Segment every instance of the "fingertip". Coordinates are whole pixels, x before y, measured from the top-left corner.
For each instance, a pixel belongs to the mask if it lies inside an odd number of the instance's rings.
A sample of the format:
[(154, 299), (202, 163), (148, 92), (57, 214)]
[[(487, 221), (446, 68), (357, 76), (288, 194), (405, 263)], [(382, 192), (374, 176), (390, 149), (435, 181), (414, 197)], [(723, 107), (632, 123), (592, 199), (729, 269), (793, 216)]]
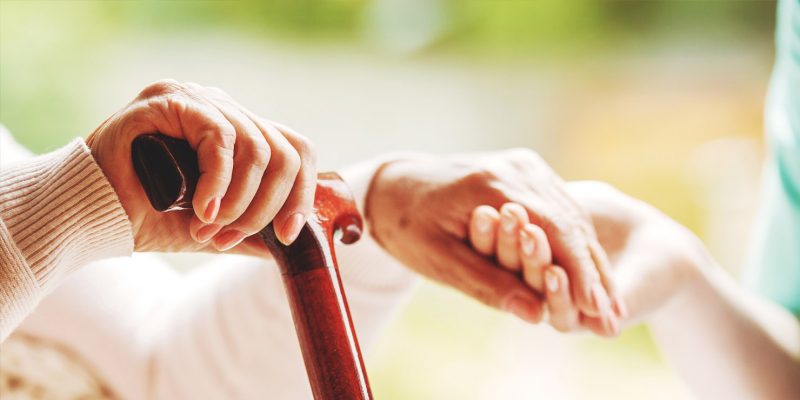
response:
[(497, 234), (497, 226), (499, 219), (499, 214), (497, 210), (490, 206), (478, 206), (473, 211), (470, 222), (469, 233), (469, 239), (474, 249), (481, 254), (485, 256), (490, 256), (494, 254)]
[(564, 287), (562, 280), (559, 276), (557, 269), (558, 268), (552, 267), (545, 269), (544, 273), (544, 277), (545, 287), (548, 293), (558, 293), (560, 288)]
[(480, 205), (474, 209), (471, 218), (474, 226), (477, 233), (482, 234), (487, 234), (491, 233), (500, 217), (498, 211), (493, 207), (486, 205)]
[(499, 212), (499, 217), (502, 230), (507, 234), (513, 234), (516, 229), (521, 225), (529, 222), (529, 219), (524, 207), (517, 203), (510, 202), (502, 205)]
[(299, 212), (295, 212), (285, 219), (276, 236), (284, 245), (288, 246), (294, 242), (300, 233), (306, 221), (306, 218), (304, 214)]
[(205, 208), (205, 210), (201, 219), (206, 223), (209, 224), (213, 223), (216, 219), (219, 213), (221, 201), (220, 197), (214, 196), (210, 200)]
[(509, 235), (513, 234), (518, 225), (518, 221), (514, 215), (507, 207), (503, 206), (500, 211), (500, 215), (499, 222), (503, 233)]
[(514, 216), (518, 220), (523, 223), (529, 222), (528, 214), (524, 206), (518, 203), (512, 202), (507, 202), (501, 206), (501, 215), (504, 210)]

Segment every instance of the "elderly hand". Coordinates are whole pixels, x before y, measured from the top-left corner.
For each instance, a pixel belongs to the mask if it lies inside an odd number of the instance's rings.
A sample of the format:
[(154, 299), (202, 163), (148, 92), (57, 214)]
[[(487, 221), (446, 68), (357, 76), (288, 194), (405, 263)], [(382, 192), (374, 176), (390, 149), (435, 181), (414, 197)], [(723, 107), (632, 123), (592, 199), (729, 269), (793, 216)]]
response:
[[(621, 307), (611, 282), (607, 259), (597, 240), (589, 218), (566, 192), (562, 181), (539, 156), (529, 150), (513, 150), (504, 152), (434, 157), (424, 157), (387, 163), (376, 173), (367, 198), (366, 212), (372, 235), (396, 258), (421, 274), (453, 287), (490, 306), (509, 311), (528, 322), (538, 322), (542, 314), (542, 304), (536, 291), (519, 277), (519, 270), (526, 267), (518, 256), (505, 260), (508, 269), (501, 269), (472, 249), (466, 240), (470, 215), (475, 207), (485, 204), (498, 208), (507, 201), (522, 204), (518, 217), (542, 227), (550, 239), (555, 260), (565, 268), (572, 282), (572, 294), (580, 310), (589, 316), (599, 316), (604, 312), (599, 305), (608, 303)], [(503, 246), (517, 246), (515, 235)]]
[[(278, 238), (285, 243), (292, 242), (311, 213), (316, 182), (315, 155), (307, 139), (288, 128), (261, 118), (246, 110), (221, 90), (190, 83), (162, 80), (149, 85), (130, 103), (105, 121), (86, 139), (92, 154), (114, 188), (131, 222), (137, 251), (223, 251), (236, 247), (234, 251), (262, 255), (268, 254), (257, 239), (244, 240), (274, 220)], [(132, 167), (131, 142), (139, 135), (156, 132), (187, 141), (197, 153), (200, 174), (193, 200), (194, 211), (159, 213), (152, 209)]]

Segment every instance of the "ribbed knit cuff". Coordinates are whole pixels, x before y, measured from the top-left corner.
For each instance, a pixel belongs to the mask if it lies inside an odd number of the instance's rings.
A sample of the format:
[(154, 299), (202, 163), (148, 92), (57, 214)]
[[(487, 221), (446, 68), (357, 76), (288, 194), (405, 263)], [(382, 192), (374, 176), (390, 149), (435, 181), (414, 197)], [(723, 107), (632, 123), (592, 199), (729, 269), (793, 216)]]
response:
[(24, 259), (43, 295), (47, 293), (72, 271), (92, 261), (104, 258), (129, 255), (133, 250), (133, 239), (130, 223), (112, 187), (95, 161), (82, 139), (77, 139), (57, 151), (0, 170), (0, 218), (10, 234), (19, 253)]

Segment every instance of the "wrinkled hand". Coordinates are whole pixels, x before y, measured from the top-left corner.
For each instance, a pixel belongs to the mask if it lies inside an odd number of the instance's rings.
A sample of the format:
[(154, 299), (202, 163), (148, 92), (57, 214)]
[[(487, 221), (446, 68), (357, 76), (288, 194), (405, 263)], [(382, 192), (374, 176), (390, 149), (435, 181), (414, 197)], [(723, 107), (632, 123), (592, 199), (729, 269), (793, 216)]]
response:
[(578, 330), (579, 327), (585, 327), (600, 335), (607, 336), (617, 336), (622, 313), (612, 309), (612, 305), (603, 298), (598, 286), (594, 288), (592, 294), (601, 314), (596, 317), (587, 316), (578, 310), (573, 300), (570, 281), (565, 271), (561, 266), (553, 264), (552, 251), (545, 232), (538, 226), (529, 222), (527, 214), (522, 206), (516, 203), (506, 203), (499, 210), (487, 205), (478, 206), (472, 213), (469, 225), (469, 242), (476, 251), (494, 261), (498, 267), (514, 271), (516, 260), (521, 260), (523, 266), (522, 277), (526, 283), (543, 295), (548, 312), (546, 322), (557, 330), (564, 332)]
[(537, 154), (527, 150), (510, 150), (505, 152), (428, 157), (405, 161), (399, 160), (386, 164), (376, 174), (367, 198), (366, 211), (372, 235), (396, 258), (418, 272), (432, 279), (451, 286), (490, 306), (509, 311), (530, 322), (539, 322), (543, 309), (539, 295), (521, 279), (517, 270), (521, 268), (521, 260), (512, 261), (515, 270), (497, 269), (492, 262), (473, 250), (467, 242), (467, 230), (470, 214), (475, 207), (485, 204), (498, 208), (507, 201), (522, 204), (529, 220), (542, 227), (551, 241), (554, 259), (564, 267), (573, 283), (572, 293), (580, 310), (588, 315), (598, 316), (599, 310), (592, 293), (596, 292), (608, 302), (619, 303), (611, 280), (608, 261), (597, 240), (589, 218), (566, 192), (563, 182)]
[(611, 258), (615, 277), (623, 279), (618, 289), (627, 306), (631, 308), (630, 314), (611, 312), (608, 304), (601, 304), (601, 317), (587, 316), (578, 309), (571, 293), (572, 282), (563, 268), (553, 263), (550, 246), (546, 235), (537, 225), (529, 223), (526, 216), (520, 214), (521, 205), (514, 203), (505, 203), (499, 211), (489, 206), (479, 206), (473, 211), (469, 226), (469, 240), (474, 249), (485, 256), (490, 257), (502, 268), (511, 268), (508, 260), (522, 259), (525, 281), (545, 295), (549, 324), (563, 333), (588, 330), (603, 336), (614, 336), (619, 333), (621, 317), (626, 322), (634, 321), (654, 311), (697, 279), (699, 267), (704, 257), (702, 245), (691, 233), (653, 208), (599, 182), (577, 182), (567, 184), (567, 189), (573, 197), (582, 204), (592, 218), (601, 243)]
[[(315, 154), (307, 139), (288, 128), (261, 118), (243, 108), (221, 90), (190, 83), (163, 80), (149, 85), (130, 103), (105, 121), (86, 139), (92, 154), (114, 188), (131, 222), (137, 251), (224, 251), (235, 247), (234, 251), (265, 256), (266, 250), (259, 240), (247, 238), (274, 220), (278, 238), (285, 243), (292, 242), (311, 213), (316, 182)], [(187, 141), (197, 153), (200, 174), (193, 200), (194, 211), (159, 213), (152, 209), (132, 167), (131, 142), (139, 135), (157, 132)]]

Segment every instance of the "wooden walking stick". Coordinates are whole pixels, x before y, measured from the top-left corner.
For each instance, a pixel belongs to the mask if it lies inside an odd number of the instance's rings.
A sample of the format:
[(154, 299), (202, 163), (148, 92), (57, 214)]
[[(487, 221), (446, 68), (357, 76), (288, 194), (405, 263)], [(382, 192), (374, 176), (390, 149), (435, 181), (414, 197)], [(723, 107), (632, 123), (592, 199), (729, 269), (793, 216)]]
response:
[[(277, 241), (272, 222), (258, 234), (275, 258), (280, 268), (313, 395), (318, 400), (372, 399), (367, 377), (338, 269), (333, 245), (335, 234), (345, 245), (359, 240), (362, 230), (362, 220), (348, 187), (335, 172), (319, 174), (315, 198), (315, 217), (309, 219), (293, 244), (286, 246)], [(195, 185), (199, 176), (196, 155), (187, 142), (159, 134), (150, 134), (137, 137), (132, 144), (132, 156), (134, 168), (151, 203), (157, 211), (166, 211), (190, 209)]]

